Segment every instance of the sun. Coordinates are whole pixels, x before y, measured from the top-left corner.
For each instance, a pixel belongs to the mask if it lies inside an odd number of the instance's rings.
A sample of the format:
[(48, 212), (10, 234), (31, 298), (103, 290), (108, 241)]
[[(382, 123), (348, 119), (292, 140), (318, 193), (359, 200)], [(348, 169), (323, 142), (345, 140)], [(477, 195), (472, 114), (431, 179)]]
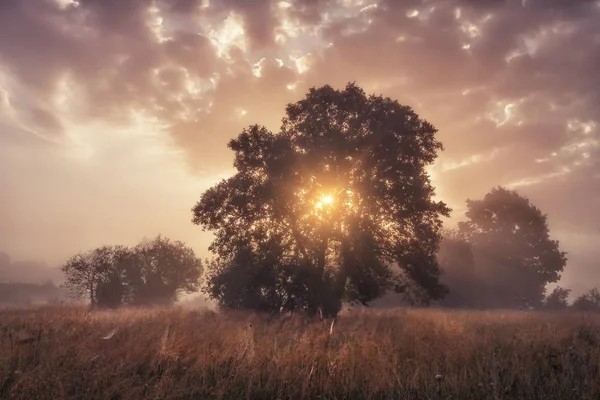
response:
[(325, 206), (329, 206), (333, 204), (334, 200), (333, 196), (329, 195), (323, 195), (320, 199), (316, 204), (316, 208), (320, 209), (324, 207)]
[(333, 197), (330, 195), (326, 195), (321, 198), (321, 202), (324, 204), (332, 204), (333, 202)]

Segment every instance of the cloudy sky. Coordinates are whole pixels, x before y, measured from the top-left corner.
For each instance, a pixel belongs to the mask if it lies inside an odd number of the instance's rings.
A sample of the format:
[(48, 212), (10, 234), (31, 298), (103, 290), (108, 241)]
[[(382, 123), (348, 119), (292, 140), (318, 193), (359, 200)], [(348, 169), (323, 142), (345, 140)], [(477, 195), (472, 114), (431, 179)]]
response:
[(587, 0), (158, 0), (0, 0), (0, 249), (16, 260), (37, 259), (56, 266), (73, 253), (105, 244), (131, 244), (158, 233), (187, 242), (203, 257), (212, 236), (191, 224), (191, 209), (205, 188), (232, 172), (232, 155), (225, 144), (246, 126), (257, 122), (277, 131), (286, 103), (301, 99), (309, 87), (330, 84), (339, 89), (352, 80), (369, 92), (397, 98), (436, 126), (446, 149), (430, 172), (440, 198), (454, 208), (453, 221), (463, 216), (465, 198), (479, 198), (497, 184), (516, 188), (548, 214), (551, 231), (569, 254), (569, 265), (562, 282), (580, 292), (600, 283), (600, 169), (600, 1)]

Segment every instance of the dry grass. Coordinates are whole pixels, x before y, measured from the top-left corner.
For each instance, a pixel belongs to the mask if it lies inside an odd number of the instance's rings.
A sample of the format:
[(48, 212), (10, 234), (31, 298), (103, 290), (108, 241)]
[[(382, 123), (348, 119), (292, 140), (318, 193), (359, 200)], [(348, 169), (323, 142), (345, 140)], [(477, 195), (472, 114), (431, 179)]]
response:
[(470, 312), (423, 310), (402, 310), (386, 312), (359, 312), (340, 316), (330, 333), (331, 325), (308, 321), (300, 317), (285, 317), (270, 321), (261, 316), (235, 313), (221, 314), (181, 310), (130, 310), (88, 313), (75, 308), (42, 308), (38, 309), (0, 311), (0, 398), (20, 399), (368, 399), (597, 399), (600, 395), (600, 320), (589, 315), (512, 312)]

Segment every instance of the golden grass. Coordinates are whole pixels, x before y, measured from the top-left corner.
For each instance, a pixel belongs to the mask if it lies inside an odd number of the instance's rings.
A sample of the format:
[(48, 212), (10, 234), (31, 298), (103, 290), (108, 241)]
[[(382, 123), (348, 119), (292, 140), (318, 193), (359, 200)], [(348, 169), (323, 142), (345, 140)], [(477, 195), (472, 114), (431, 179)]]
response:
[(600, 320), (593, 315), (520, 312), (491, 312), (424, 310), (401, 310), (381, 312), (353, 312), (340, 316), (331, 329), (331, 323), (312, 322), (299, 316), (271, 319), (253, 314), (201, 312), (181, 309), (129, 310), (90, 313), (78, 308), (57, 307), (36, 309), (0, 311), (0, 399), (17, 399), (368, 399), (600, 399)]

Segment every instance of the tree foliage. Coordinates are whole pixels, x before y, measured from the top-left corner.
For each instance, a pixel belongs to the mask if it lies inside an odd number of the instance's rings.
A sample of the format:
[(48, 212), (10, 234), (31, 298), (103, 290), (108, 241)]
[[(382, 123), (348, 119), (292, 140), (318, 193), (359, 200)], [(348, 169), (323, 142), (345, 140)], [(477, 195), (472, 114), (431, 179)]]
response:
[(62, 267), (66, 279), (64, 285), (69, 291), (70, 295), (75, 298), (89, 298), (92, 307), (114, 308), (124, 304), (137, 305), (161, 305), (170, 304), (178, 299), (179, 294), (198, 291), (202, 269), (201, 261), (195, 257), (193, 250), (178, 241), (173, 242), (160, 236), (150, 241), (144, 241), (135, 247), (131, 248), (123, 246), (104, 246), (85, 253), (78, 254), (70, 258)]
[[(417, 115), (412, 109), (388, 98), (366, 94), (354, 84), (349, 84), (341, 92), (328, 86), (312, 88), (303, 100), (287, 106), (280, 132), (276, 134), (258, 125), (250, 126), (227, 145), (235, 154), (234, 166), (238, 172), (206, 191), (193, 209), (193, 222), (216, 234), (210, 249), (218, 256), (209, 267), (207, 293), (222, 306), (234, 308), (315, 310), (321, 306), (326, 313), (335, 314), (343, 301), (367, 303), (389, 289), (402, 292), (415, 285), (423, 291), (422, 300), (443, 297), (445, 289), (438, 281), (439, 270), (435, 256), (440, 239), (441, 217), (450, 214), (445, 203), (432, 200), (435, 191), (424, 168), (434, 161), (442, 145), (436, 138), (436, 129)], [(393, 265), (399, 266), (400, 273), (392, 272)]]
[(573, 303), (573, 308), (579, 311), (592, 312), (600, 312), (600, 293), (597, 288), (593, 288), (587, 292), (582, 294), (575, 299)]
[(568, 298), (572, 290), (558, 286), (553, 289), (553, 290), (545, 299), (543, 304), (544, 308), (551, 310), (556, 310), (565, 309), (569, 306), (568, 303)]
[(130, 276), (133, 292), (132, 304), (141, 305), (166, 305), (177, 301), (180, 294), (196, 292), (199, 288), (200, 277), (202, 272), (202, 263), (195, 255), (193, 250), (180, 241), (173, 241), (159, 236), (151, 240), (144, 240), (133, 249), (133, 257), (134, 265), (133, 272)]
[(543, 302), (546, 285), (558, 281), (567, 261), (565, 252), (560, 251), (558, 241), (550, 239), (546, 216), (526, 198), (513, 191), (499, 187), (494, 189), (481, 200), (467, 200), (466, 221), (460, 223), (459, 228), (473, 246), (477, 273), (485, 286), (488, 296), (489, 306), (513, 307), (526, 306), (539, 306)]

